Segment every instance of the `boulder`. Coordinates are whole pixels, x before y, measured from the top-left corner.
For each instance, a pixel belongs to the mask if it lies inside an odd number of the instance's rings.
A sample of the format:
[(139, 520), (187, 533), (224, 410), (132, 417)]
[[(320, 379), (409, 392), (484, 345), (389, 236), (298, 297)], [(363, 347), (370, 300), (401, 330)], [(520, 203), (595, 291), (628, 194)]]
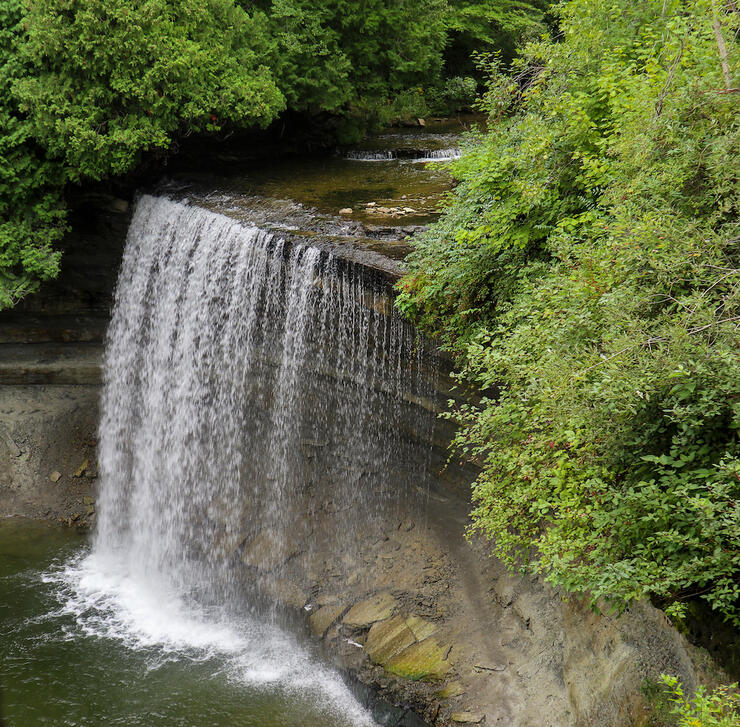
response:
[(365, 649), (373, 663), (384, 665), (393, 657), (417, 641), (416, 637), (407, 624), (405, 618), (399, 615), (381, 622), (376, 622), (369, 631), (365, 645)]
[(358, 627), (364, 627), (371, 626), (373, 623), (387, 619), (392, 615), (397, 605), (395, 598), (389, 592), (383, 592), (361, 602), (352, 607), (343, 619), (343, 623), (349, 626)]
[(445, 658), (449, 652), (449, 646), (441, 646), (431, 637), (420, 642), (416, 642), (400, 653), (390, 659), (385, 665), (386, 670), (399, 676), (414, 680), (439, 680), (444, 678), (452, 666)]

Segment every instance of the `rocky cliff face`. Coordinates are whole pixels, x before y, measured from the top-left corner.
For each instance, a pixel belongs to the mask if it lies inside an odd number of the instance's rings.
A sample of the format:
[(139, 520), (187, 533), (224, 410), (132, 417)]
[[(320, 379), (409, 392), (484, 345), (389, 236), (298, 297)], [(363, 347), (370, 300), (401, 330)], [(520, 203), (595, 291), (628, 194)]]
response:
[[(513, 575), (476, 539), (466, 540), (469, 469), (445, 464), (444, 445), (450, 434), (439, 426), (431, 437), (433, 484), (398, 500), (384, 512), (381, 526), (360, 527), (352, 536), (352, 547), (337, 548), (338, 514), (330, 492), (315, 492), (300, 515), (307, 524), (295, 542), (277, 546), (269, 532), (250, 528), (230, 544), (233, 568), (250, 594), (258, 584), (260, 595), (277, 604), (282, 617), (300, 623), (373, 703), (381, 694), (383, 724), (497, 724), (509, 727), (617, 727), (640, 724), (647, 708), (639, 692), (642, 681), (665, 672), (678, 675), (689, 691), (708, 667), (658, 610), (642, 602), (620, 617), (594, 614), (576, 600), (565, 601), (540, 580)], [(96, 446), (101, 352), (112, 292), (129, 217), (127, 202), (101, 198), (80, 207), (60, 280), (0, 320), (0, 514), (58, 519), (69, 525), (85, 527), (95, 524)], [(321, 458), (321, 447), (308, 447), (307, 457)], [(394, 472), (388, 472), (388, 489), (393, 490)]]

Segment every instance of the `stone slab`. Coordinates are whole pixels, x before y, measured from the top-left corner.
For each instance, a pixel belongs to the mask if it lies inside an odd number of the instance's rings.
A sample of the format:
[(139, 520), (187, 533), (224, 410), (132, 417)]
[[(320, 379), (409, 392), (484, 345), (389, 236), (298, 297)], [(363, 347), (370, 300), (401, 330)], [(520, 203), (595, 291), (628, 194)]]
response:
[(388, 592), (382, 592), (353, 606), (343, 619), (343, 623), (349, 626), (358, 627), (362, 627), (371, 626), (374, 622), (382, 621), (391, 617), (397, 605), (396, 599)]

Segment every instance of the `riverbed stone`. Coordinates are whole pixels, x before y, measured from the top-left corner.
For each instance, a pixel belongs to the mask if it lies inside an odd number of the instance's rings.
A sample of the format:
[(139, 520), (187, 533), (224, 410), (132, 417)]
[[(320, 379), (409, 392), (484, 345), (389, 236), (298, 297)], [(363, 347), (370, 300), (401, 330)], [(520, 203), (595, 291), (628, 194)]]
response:
[(343, 619), (343, 623), (349, 626), (358, 627), (364, 627), (371, 626), (373, 623), (387, 619), (391, 616), (397, 605), (396, 599), (388, 592), (382, 592), (371, 597), (353, 606)]
[(444, 678), (452, 666), (445, 658), (449, 651), (449, 646), (444, 645), (440, 646), (434, 638), (430, 637), (423, 641), (414, 643), (406, 649), (389, 660), (385, 665), (386, 670), (399, 676), (414, 680), (439, 680)]
[(335, 605), (328, 605), (321, 608), (310, 615), (309, 620), (312, 633), (319, 638), (323, 637), (326, 632), (333, 623), (340, 617), (344, 610), (344, 606), (340, 604)]
[(405, 649), (417, 640), (414, 634), (408, 626), (404, 617), (399, 615), (392, 618), (373, 624), (368, 634), (365, 646), (366, 651), (373, 662), (382, 665), (386, 663), (393, 657)]
[(58, 470), (54, 470), (49, 476), (49, 480), (54, 483), (58, 482), (61, 479), (62, 475)]

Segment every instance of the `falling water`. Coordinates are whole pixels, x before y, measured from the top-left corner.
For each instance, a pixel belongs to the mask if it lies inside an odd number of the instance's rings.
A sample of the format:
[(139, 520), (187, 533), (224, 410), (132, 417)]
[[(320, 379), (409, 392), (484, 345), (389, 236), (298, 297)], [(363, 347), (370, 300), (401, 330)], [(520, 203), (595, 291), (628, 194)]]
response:
[(421, 367), (422, 349), (411, 329), (393, 313), (384, 285), (367, 283), (356, 267), (312, 246), (292, 244), (195, 205), (145, 195), (139, 202), (128, 235), (107, 342), (99, 450), (100, 470), (99, 521), (91, 555), (71, 568), (69, 604), (93, 631), (124, 638), (129, 644), (224, 650), (233, 655), (244, 678), (304, 684), (321, 681), (320, 689), (351, 712), (341, 687), (314, 666), (264, 614), (253, 614), (236, 628), (233, 615), (255, 590), (265, 572), (277, 572), (297, 551), (310, 552), (313, 528), (320, 519), (340, 550), (352, 548), (351, 535), (371, 528), (424, 480), (426, 462), (418, 433), (433, 424), (433, 414), (423, 407), (427, 393)]
[(377, 151), (368, 151), (352, 150), (347, 153), (346, 159), (360, 161), (385, 161), (397, 159), (397, 153), (391, 150)]
[(347, 153), (346, 159), (356, 161), (389, 161), (402, 159), (414, 162), (438, 162), (451, 161), (460, 158), (463, 152), (458, 148), (445, 148), (441, 149), (424, 149), (420, 150), (408, 149), (376, 151), (367, 151), (353, 150)]

